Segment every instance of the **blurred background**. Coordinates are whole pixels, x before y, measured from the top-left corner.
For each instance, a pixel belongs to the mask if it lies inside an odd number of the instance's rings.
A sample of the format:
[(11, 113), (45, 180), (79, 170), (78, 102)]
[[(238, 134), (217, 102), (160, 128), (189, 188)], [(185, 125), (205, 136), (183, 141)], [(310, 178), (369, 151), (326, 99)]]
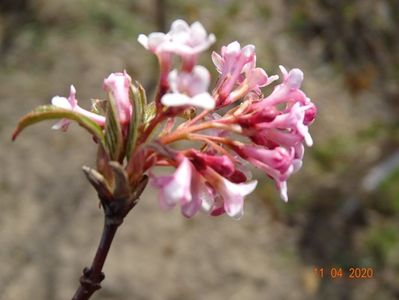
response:
[[(0, 0), (0, 192), (0, 300), (45, 299), (70, 299), (77, 285), (82, 268), (90, 263), (98, 241), (103, 219), (94, 190), (89, 186), (80, 169), (83, 164), (95, 165), (95, 146), (79, 126), (72, 126), (66, 134), (50, 130), (51, 121), (29, 128), (13, 145), (10, 140), (11, 132), (22, 115), (39, 105), (48, 103), (53, 95), (68, 95), (70, 83), (76, 86), (81, 106), (89, 108), (91, 98), (103, 98), (102, 81), (109, 73), (125, 69), (145, 86), (150, 96), (156, 84), (157, 66), (155, 58), (136, 42), (137, 34), (168, 30), (173, 19), (182, 18), (190, 23), (198, 20), (217, 37), (213, 51), (234, 40), (256, 45), (258, 62), (270, 75), (278, 73), (278, 65), (301, 68), (305, 72), (304, 90), (320, 109), (317, 119), (311, 130), (316, 145), (306, 151), (303, 169), (289, 180), (289, 201), (286, 205), (279, 199), (272, 182), (259, 173), (260, 187), (246, 200), (245, 215), (239, 223), (227, 217), (211, 218), (199, 214), (189, 221), (181, 216), (178, 209), (168, 213), (160, 211), (153, 190), (148, 188), (139, 204), (128, 217), (118, 234), (105, 267), (106, 278), (101, 289), (92, 299), (178, 300), (203, 299), (212, 300), (299, 299), (399, 299), (399, 5), (397, 0), (287, 0), (283, 1), (171, 0), (134, 1), (130, 0)], [(342, 268), (347, 274), (350, 267), (372, 267), (375, 273), (372, 279), (350, 280), (316, 276), (313, 268)], [(212, 68), (209, 51), (202, 56), (201, 63)]]

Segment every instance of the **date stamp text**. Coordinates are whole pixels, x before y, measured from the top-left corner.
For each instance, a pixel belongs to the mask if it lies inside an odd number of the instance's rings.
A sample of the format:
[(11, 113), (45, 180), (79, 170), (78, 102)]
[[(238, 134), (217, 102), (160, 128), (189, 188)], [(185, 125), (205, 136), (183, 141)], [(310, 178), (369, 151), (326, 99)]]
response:
[(341, 279), (358, 280), (362, 280), (373, 279), (375, 275), (374, 269), (370, 267), (350, 267), (346, 268), (342, 267), (314, 267), (313, 272), (318, 278), (323, 279)]

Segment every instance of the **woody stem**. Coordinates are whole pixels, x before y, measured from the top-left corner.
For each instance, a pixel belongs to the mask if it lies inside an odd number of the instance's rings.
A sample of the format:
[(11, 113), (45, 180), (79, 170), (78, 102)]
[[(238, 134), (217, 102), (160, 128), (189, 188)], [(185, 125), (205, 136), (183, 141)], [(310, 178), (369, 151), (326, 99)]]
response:
[(101, 288), (101, 281), (106, 277), (102, 271), (108, 253), (114, 237), (117, 230), (120, 224), (113, 222), (109, 222), (108, 218), (106, 215), (102, 234), (100, 242), (90, 268), (84, 268), (82, 276), (80, 278), (80, 285), (77, 289), (72, 299), (73, 300), (85, 300), (90, 298), (95, 291)]

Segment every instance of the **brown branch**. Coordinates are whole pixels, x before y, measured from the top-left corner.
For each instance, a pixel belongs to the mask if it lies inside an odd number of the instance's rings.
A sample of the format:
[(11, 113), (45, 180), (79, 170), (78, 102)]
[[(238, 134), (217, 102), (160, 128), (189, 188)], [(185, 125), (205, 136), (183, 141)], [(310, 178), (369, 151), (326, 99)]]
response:
[(102, 270), (109, 251), (114, 237), (119, 226), (122, 224), (125, 217), (136, 204), (138, 200), (145, 188), (148, 182), (148, 176), (144, 175), (135, 187), (133, 191), (131, 191), (125, 170), (116, 162), (110, 162), (109, 164), (114, 173), (114, 190), (111, 196), (106, 188), (102, 187), (101, 175), (87, 167), (82, 168), (89, 180), (97, 190), (100, 201), (104, 211), (104, 225), (100, 242), (97, 249), (95, 256), (90, 267), (84, 268), (82, 276), (80, 278), (80, 284), (71, 300), (88, 300), (93, 294), (93, 293), (101, 288), (101, 282), (104, 280), (105, 276)]
[(106, 277), (102, 271), (108, 253), (114, 237), (120, 223), (109, 222), (109, 218), (105, 216), (104, 226), (101, 239), (95, 256), (92, 263), (90, 268), (84, 268), (82, 276), (80, 278), (80, 285), (73, 296), (72, 300), (85, 300), (90, 298), (95, 291), (101, 288), (101, 281)]

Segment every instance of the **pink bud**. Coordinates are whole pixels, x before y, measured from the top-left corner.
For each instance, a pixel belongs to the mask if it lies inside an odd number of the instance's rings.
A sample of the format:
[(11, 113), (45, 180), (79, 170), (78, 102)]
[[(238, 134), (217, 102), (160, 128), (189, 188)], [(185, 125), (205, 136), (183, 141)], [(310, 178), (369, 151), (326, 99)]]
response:
[(246, 145), (240, 149), (248, 160), (252, 162), (259, 162), (263, 165), (264, 164), (275, 170), (279, 171), (281, 173), (285, 173), (291, 167), (293, 157), (293, 153), (288, 152), (285, 148), (281, 147), (277, 147), (273, 149), (269, 149), (253, 145)]
[(120, 122), (123, 126), (130, 122), (132, 111), (132, 105), (129, 98), (131, 79), (129, 75), (125, 72), (123, 73), (112, 73), (109, 77), (104, 80), (104, 88), (106, 91), (111, 93), (115, 100)]
[(309, 107), (305, 110), (304, 125), (310, 125), (314, 120), (316, 116), (317, 112), (317, 108), (311, 101), (307, 106)]
[(272, 148), (278, 145), (280, 145), (288, 147), (292, 147), (299, 143), (303, 142), (303, 137), (297, 132), (290, 131), (286, 131), (275, 129), (266, 129), (258, 131), (254, 134), (250, 136), (251, 140), (258, 145), (266, 146)]
[(234, 174), (235, 170), (234, 164), (228, 156), (224, 155), (213, 155), (204, 153), (196, 151), (192, 153), (195, 155), (195, 160), (194, 158), (193, 163), (198, 170), (205, 169), (207, 166), (213, 169), (224, 177), (228, 177)]
[(294, 160), (294, 150), (292, 147), (290, 152), (287, 149), (280, 147), (273, 149), (267, 149), (262, 147), (256, 146), (252, 146), (248, 145), (241, 149), (242, 153), (245, 155), (247, 160), (256, 167), (262, 170), (269, 176), (273, 178), (283, 200), (286, 201), (288, 200), (287, 194), (286, 181), (291, 174), (298, 168), (300, 167), (301, 159)]
[(273, 121), (269, 122), (260, 123), (256, 125), (256, 128), (263, 129), (268, 128), (287, 129), (291, 129), (300, 134), (304, 138), (307, 145), (310, 146), (314, 143), (308, 130), (308, 126), (304, 125), (305, 111), (308, 107), (301, 107), (299, 103), (297, 102), (283, 113), (275, 117)]

